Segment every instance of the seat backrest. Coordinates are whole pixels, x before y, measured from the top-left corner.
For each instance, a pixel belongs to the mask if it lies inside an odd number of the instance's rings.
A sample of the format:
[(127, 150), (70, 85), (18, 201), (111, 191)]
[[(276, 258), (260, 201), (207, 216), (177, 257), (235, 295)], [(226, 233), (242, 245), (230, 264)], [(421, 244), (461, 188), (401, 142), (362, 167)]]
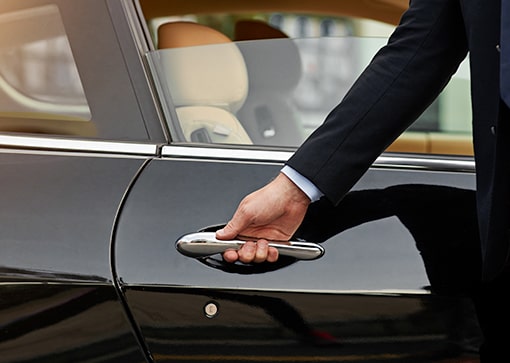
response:
[[(264, 145), (296, 146), (302, 142), (305, 134), (295, 106), (291, 102), (293, 93), (301, 78), (302, 72), (302, 65), (300, 53), (295, 42), (284, 33), (265, 22), (257, 20), (239, 20), (235, 27), (235, 40), (239, 41), (238, 46), (244, 56), (250, 82), (248, 97), (239, 111), (238, 116), (254, 143)], [(249, 40), (258, 40), (255, 43)]]
[(174, 104), (181, 128), (187, 141), (246, 144), (252, 143), (250, 138), (237, 119), (235, 114), (245, 101), (248, 91), (248, 76), (243, 57), (236, 45), (227, 37), (221, 33), (211, 28), (196, 23), (179, 21), (163, 24), (158, 29), (158, 49), (165, 49), (161, 54), (167, 84)]

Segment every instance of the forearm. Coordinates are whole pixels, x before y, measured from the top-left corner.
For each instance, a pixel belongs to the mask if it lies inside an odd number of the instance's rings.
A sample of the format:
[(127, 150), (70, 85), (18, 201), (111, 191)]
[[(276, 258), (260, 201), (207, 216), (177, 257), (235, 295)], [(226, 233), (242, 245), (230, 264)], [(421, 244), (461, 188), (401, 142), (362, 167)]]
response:
[(416, 119), (441, 91), (466, 55), (467, 49), (463, 24), (458, 2), (453, 0), (415, 0), (404, 16), (400, 25), (390, 39), (389, 44), (379, 52), (348, 93), (342, 102), (333, 110), (324, 123), (298, 150), (287, 164), (308, 179), (323, 192), (336, 205), (387, 146)]

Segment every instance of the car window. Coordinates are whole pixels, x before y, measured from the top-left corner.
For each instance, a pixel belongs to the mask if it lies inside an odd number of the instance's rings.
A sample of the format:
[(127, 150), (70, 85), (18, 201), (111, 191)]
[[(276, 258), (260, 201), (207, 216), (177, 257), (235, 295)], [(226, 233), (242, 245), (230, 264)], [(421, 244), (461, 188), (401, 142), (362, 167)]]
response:
[(70, 132), (94, 136), (94, 125), (90, 122), (91, 114), (59, 11), (55, 4), (36, 7), (0, 14), (0, 28), (3, 35), (0, 39), (0, 112), (1, 121), (0, 126), (1, 131), (40, 132), (44, 130), (57, 133), (59, 127)]
[(116, 15), (118, 3), (86, 0), (35, 0), (31, 1), (3, 0), (0, 4), (0, 133), (50, 137), (59, 136), (75, 139), (92, 139), (134, 141), (145, 141), (152, 139), (164, 142), (165, 138), (141, 60), (130, 33), (126, 29), (126, 19)]
[[(184, 48), (186, 40), (178, 46), (162, 46), (148, 55), (166, 112), (166, 116), (174, 141), (208, 143), (246, 144), (281, 147), (297, 147), (316, 128), (321, 124), (329, 112), (338, 104), (354, 81), (379, 49), (385, 44), (393, 27), (385, 24), (363, 21), (358, 19), (313, 17), (298, 15), (273, 14), (264, 18), (268, 26), (280, 30), (283, 35), (275, 39), (237, 40), (236, 26), (225, 27), (225, 25), (244, 21), (236, 18), (221, 22), (216, 18), (192, 17), (160, 19), (152, 23), (154, 42), (159, 45), (159, 29), (169, 22), (197, 21), (226, 35), (229, 40), (221, 44), (196, 45)], [(391, 152), (472, 155), (469, 65), (466, 59), (441, 95), (405, 133), (387, 149)]]

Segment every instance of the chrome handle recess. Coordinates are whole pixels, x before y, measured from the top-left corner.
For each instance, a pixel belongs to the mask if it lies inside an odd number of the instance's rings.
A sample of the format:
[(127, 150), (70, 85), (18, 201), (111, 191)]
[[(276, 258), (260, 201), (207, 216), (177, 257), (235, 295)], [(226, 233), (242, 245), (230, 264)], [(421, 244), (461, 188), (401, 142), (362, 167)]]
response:
[[(218, 240), (215, 236), (215, 232), (199, 232), (182, 236), (176, 243), (176, 247), (178, 251), (187, 256), (196, 258), (199, 257), (205, 257), (224, 252), (228, 249), (238, 249), (247, 242), (240, 240)], [(273, 242), (269, 242), (269, 245), (278, 249), (280, 255), (285, 256), (293, 257), (300, 260), (313, 260), (322, 257), (325, 251), (323, 247), (315, 243), (290, 241), (283, 243)]]

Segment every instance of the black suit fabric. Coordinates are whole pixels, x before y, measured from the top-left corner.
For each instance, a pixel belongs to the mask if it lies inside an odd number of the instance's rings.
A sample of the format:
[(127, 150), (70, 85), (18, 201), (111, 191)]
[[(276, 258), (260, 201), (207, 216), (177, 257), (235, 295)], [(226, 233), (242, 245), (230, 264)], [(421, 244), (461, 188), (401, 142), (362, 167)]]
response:
[(508, 112), (502, 112), (499, 90), (499, 53), (497, 47), (499, 43), (500, 0), (411, 0), (409, 8), (404, 14), (399, 25), (384, 48), (379, 51), (342, 101), (329, 115), (322, 126), (313, 133), (288, 162), (289, 165), (313, 182), (333, 204), (337, 205), (373, 162), (427, 107), (438, 96), (469, 51), (471, 70), (473, 117), (473, 128), (477, 174), (477, 203), (483, 261), (483, 275), (486, 280), (494, 279), (504, 268), (508, 253), (508, 204), (505, 200), (508, 196), (510, 156), (506, 129), (499, 124), (502, 117), (509, 123)]

